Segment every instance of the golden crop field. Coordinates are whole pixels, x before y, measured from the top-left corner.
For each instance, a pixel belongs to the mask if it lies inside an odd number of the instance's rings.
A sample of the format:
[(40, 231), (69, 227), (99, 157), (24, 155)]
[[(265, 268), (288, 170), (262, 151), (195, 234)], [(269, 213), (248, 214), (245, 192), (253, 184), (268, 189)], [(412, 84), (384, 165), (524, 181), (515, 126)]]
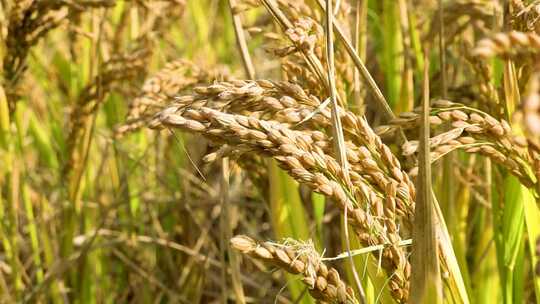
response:
[(0, 0), (0, 303), (283, 303), (287, 304), (464, 303), (540, 303), (540, 0)]

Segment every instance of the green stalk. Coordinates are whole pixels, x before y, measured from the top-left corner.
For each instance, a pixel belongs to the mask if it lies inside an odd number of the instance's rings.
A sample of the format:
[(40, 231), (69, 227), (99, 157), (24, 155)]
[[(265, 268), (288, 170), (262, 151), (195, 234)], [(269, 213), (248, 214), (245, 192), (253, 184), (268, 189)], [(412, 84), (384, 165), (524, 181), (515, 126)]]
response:
[[(7, 189), (6, 193), (7, 199), (7, 231), (7, 236), (10, 242), (9, 249), (10, 254), (9, 259), (9, 263), (12, 271), (11, 275), (13, 290), (12, 290), (14, 298), (20, 301), (24, 287), (22, 277), (23, 265), (19, 258), (20, 250), (18, 242), (19, 221), (18, 219), (19, 209), (20, 175), (20, 163), (17, 157), (12, 156), (11, 169), (7, 171), (7, 176), (6, 181)], [(9, 154), (14, 153), (11, 149)]]
[(19, 260), (18, 227), (19, 183), (20, 178), (18, 156), (14, 149), (13, 141), (14, 135), (10, 129), (11, 125), (7, 98), (3, 87), (0, 83), (0, 162), (0, 199), (0, 219), (2, 242), (11, 271), (11, 282), (13, 287), (12, 296), (18, 301), (24, 288), (21, 273), (22, 262)]
[(28, 228), (30, 236), (30, 242), (32, 250), (32, 258), (35, 265), (36, 271), (36, 275), (37, 283), (39, 284), (43, 282), (43, 277), (44, 273), (40, 255), (40, 247), (38, 238), (37, 227), (35, 220), (32, 203), (29, 196), (28, 190), (28, 186), (24, 183), (22, 186), (22, 196), (24, 204), (25, 209), (25, 213), (28, 221)]
[(323, 222), (325, 213), (326, 199), (323, 195), (313, 192), (311, 194), (311, 200), (313, 207), (313, 217), (315, 224), (316, 233), (316, 237), (317, 241), (315, 245), (318, 250), (322, 250), (324, 242), (324, 227)]
[(9, 114), (8, 101), (3, 87), (0, 83), (0, 147), (5, 151), (8, 147), (10, 132), (9, 133), (10, 119)]
[[(445, 219), (448, 225), (450, 234), (452, 238), (452, 244), (466, 288), (469, 292), (471, 288), (470, 286), (469, 269), (467, 261), (467, 221), (469, 212), (470, 190), (464, 187), (459, 192), (453, 201), (454, 205), (447, 204), (446, 206), (453, 209), (452, 216), (447, 213)], [(451, 166), (449, 170), (454, 170)]]
[(54, 150), (52, 146), (52, 140), (47, 132), (49, 129), (47, 123), (39, 122), (38, 120), (33, 112), (29, 111), (30, 120), (29, 127), (29, 134), (32, 138), (40, 157), (48, 168), (52, 170), (59, 170), (58, 161)]
[[(472, 254), (473, 262), (470, 264), (476, 266), (471, 268), (472, 272), (473, 298), (473, 303), (484, 304), (489, 304), (495, 302), (499, 303), (502, 300), (501, 295), (500, 282), (497, 270), (497, 253), (494, 242), (493, 217), (492, 211), (482, 206), (477, 210), (474, 222), (469, 224), (474, 224), (475, 229), (472, 235), (477, 237), (476, 245)], [(484, 163), (486, 182), (490, 186), (492, 182), (491, 160), (485, 158)], [(486, 186), (487, 202), (492, 201), (492, 189)]]
[(532, 193), (532, 190), (527, 189), (524, 193), (524, 199), (523, 197), (524, 206), (525, 220), (528, 239), (529, 251), (531, 261), (531, 265), (532, 271), (531, 275), (533, 282), (536, 299), (536, 304), (540, 303), (540, 277), (534, 274), (534, 269), (535, 265), (537, 265), (539, 261), (538, 257), (535, 252), (536, 250), (536, 242), (540, 236), (540, 214), (539, 210), (537, 206), (537, 201)]
[[(64, 239), (63, 258), (71, 255), (73, 251), (73, 238), (79, 233), (85, 233), (93, 229), (95, 215), (93, 210), (87, 209), (83, 199), (83, 195), (86, 189), (92, 189), (94, 178), (90, 173), (88, 163), (91, 156), (91, 152), (94, 130), (96, 126), (97, 111), (85, 118), (81, 127), (80, 137), (75, 139), (75, 143), (70, 152), (76, 160), (72, 168), (69, 168), (67, 197), (71, 207), (66, 209), (67, 233)], [(96, 275), (102, 268), (99, 257), (99, 252), (93, 252), (87, 255), (83, 255), (78, 262), (76, 270), (69, 273), (72, 286), (83, 303), (94, 303), (96, 299)], [(106, 16), (94, 14), (88, 21), (84, 22), (85, 29), (95, 34), (97, 38), (89, 41), (83, 41), (82, 69), (79, 79), (85, 83), (78, 88), (83, 87), (92, 80), (94, 75), (98, 75), (101, 58), (99, 51), (101, 43), (101, 20)], [(98, 99), (103, 98), (103, 94), (98, 84)]]
[(511, 176), (507, 176), (503, 183), (504, 185), (502, 193), (494, 184), (492, 208), (493, 212), (495, 236), (494, 237), (497, 250), (497, 256), (499, 272), (503, 297), (503, 303), (523, 303), (523, 298), (515, 298), (519, 295), (516, 290), (521, 274), (518, 273), (516, 268), (517, 260), (523, 245), (524, 221), (524, 206), (523, 187), (515, 177)]
[(398, 108), (401, 102), (400, 100), (401, 92), (402, 74), (404, 63), (402, 53), (404, 52), (402, 36), (400, 28), (399, 7), (399, 3), (393, 0), (382, 0), (382, 14), (381, 18), (382, 26), (382, 33), (379, 37), (385, 37), (380, 42), (381, 58), (381, 64), (383, 72), (385, 76), (385, 94), (389, 103), (392, 108)]
[(408, 13), (409, 9), (406, 0), (398, 0), (398, 6), (401, 35), (401, 40), (403, 52), (403, 56), (400, 56), (403, 65), (400, 71), (402, 81), (400, 88), (399, 102), (396, 106), (396, 111), (398, 113), (412, 110), (414, 106), (414, 80), (413, 78), (414, 74), (413, 61), (412, 61), (414, 53), (412, 47), (412, 35), (416, 29), (408, 29), (411, 23), (409, 19), (411, 15)]
[(423, 73), (424, 67), (424, 59), (422, 51), (422, 47), (420, 38), (421, 34), (417, 28), (417, 24), (416, 15), (413, 10), (408, 10), (408, 18), (409, 24), (408, 28), (411, 41), (411, 51), (414, 58), (414, 62), (416, 63), (415, 68), (415, 79), (421, 79)]
[[(40, 248), (38, 239), (37, 228), (34, 215), (32, 203), (29, 196), (28, 186), (26, 183), (26, 169), (22, 165), (22, 180), (20, 184), (21, 199), (24, 205), (25, 214), (28, 222), (28, 228), (30, 239), (30, 243), (32, 250), (32, 258), (36, 272), (36, 278), (38, 284), (43, 282), (43, 277), (44, 273), (40, 255)], [(28, 109), (19, 104), (19, 110), (16, 114), (17, 138), (17, 145), (18, 155), (23, 159), (25, 158), (23, 144), (25, 136), (23, 129), (23, 120), (22, 113), (27, 113)]]
[[(0, 178), (3, 183), (8, 176), (8, 164), (12, 163), (12, 159), (8, 149), (9, 137), (9, 127), (10, 123), (8, 105), (6, 96), (2, 85), (0, 85), (0, 151), (2, 152), (0, 156)], [(14, 240), (8, 237), (8, 227), (6, 227), (6, 216), (5, 212), (7, 209), (3, 197), (2, 188), (0, 188), (0, 234), (5, 253), (9, 260), (13, 255), (12, 248), (10, 240)]]
[[(39, 238), (41, 241), (40, 245), (43, 252), (43, 261), (47, 269), (51, 269), (58, 260), (53, 248), (53, 241), (55, 241), (53, 232), (54, 230), (49, 227), (40, 227), (39, 231)], [(49, 289), (49, 295), (53, 304), (58, 304), (64, 303), (64, 299), (61, 294), (60, 282), (57, 280), (51, 282)], [(50, 203), (45, 197), (41, 196), (40, 199), (40, 208), (37, 209), (41, 211), (40, 218), (42, 219), (46, 218), (47, 214), (51, 213), (53, 211), (48, 209), (52, 207)]]
[[(509, 304), (511, 300), (516, 303), (520, 303), (525, 300), (524, 295), (525, 279), (524, 248), (525, 244), (522, 244), (526, 230), (529, 238), (534, 238), (528, 242), (530, 252), (534, 253), (536, 248), (534, 243), (535, 237), (535, 232), (538, 228), (538, 209), (535, 198), (528, 189), (517, 181), (508, 181), (511, 183), (509, 191), (510, 201), (505, 201), (505, 210), (508, 203), (510, 208), (515, 214), (515, 219), (509, 220), (507, 217), (509, 212), (503, 213), (502, 222), (503, 238), (506, 231), (512, 237), (511, 242), (505, 242), (505, 246), (509, 244), (514, 244), (515, 248), (503, 250), (502, 263), (502, 276), (507, 280), (503, 282), (503, 291), (504, 301)], [(505, 96), (504, 111), (506, 120), (511, 121), (514, 112), (521, 99), (520, 94), (516, 68), (512, 60), (505, 60), (503, 68), (503, 84)], [(540, 297), (538, 286), (539, 281), (534, 271), (534, 266), (531, 266), (534, 288), (537, 299)], [(515, 133), (522, 133), (521, 127), (517, 124), (512, 124)], [(525, 216), (525, 208), (527, 208), (527, 216)], [(534, 254), (530, 262), (534, 262)], [(515, 268), (515, 272), (509, 272)], [(519, 207), (514, 205), (519, 203)]]

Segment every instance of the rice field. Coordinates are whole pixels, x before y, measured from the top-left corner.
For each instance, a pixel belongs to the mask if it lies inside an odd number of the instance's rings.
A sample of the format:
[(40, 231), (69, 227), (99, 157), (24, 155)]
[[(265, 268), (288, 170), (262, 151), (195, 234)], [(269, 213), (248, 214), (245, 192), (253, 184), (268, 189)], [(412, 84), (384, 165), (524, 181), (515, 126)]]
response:
[(540, 0), (17, 0), (0, 0), (0, 303), (327, 303), (364, 304), (387, 303), (540, 303)]

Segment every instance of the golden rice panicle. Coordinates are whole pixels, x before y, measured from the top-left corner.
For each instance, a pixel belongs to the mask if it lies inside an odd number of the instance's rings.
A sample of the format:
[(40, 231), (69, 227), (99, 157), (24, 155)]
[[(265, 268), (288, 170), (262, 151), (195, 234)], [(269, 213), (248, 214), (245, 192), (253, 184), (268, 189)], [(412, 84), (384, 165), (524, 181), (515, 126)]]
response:
[(480, 102), (478, 106), (487, 111), (491, 114), (499, 117), (501, 110), (499, 93), (495, 85), (492, 81), (493, 75), (493, 69), (491, 65), (480, 57), (475, 56), (474, 49), (472, 43), (465, 41), (463, 51), (465, 61), (469, 63), (474, 74), (478, 76), (471, 79), (471, 85), (479, 91), (474, 97)]
[(185, 59), (178, 59), (167, 63), (164, 67), (146, 80), (142, 87), (142, 91), (139, 96), (132, 100), (128, 107), (126, 122), (116, 127), (114, 136), (118, 138), (123, 136), (127, 133), (133, 132), (143, 127), (152, 116), (170, 102), (174, 101), (177, 96), (186, 90), (205, 83), (210, 83), (215, 80), (223, 81), (230, 78), (229, 73), (225, 68), (219, 67), (208, 69)]
[[(366, 246), (377, 244), (392, 244), (385, 248), (380, 256), (382, 266), (390, 276), (388, 285), (394, 298), (399, 302), (405, 302), (408, 296), (410, 269), (406, 251), (397, 245), (401, 240), (395, 214), (397, 209), (395, 205), (388, 204), (380, 193), (374, 191), (371, 185), (361, 176), (352, 172), (343, 172), (336, 159), (324, 152), (324, 142), (322, 147), (318, 131), (301, 130), (303, 131), (290, 130), (289, 125), (270, 120), (260, 120), (249, 116), (228, 114), (214, 109), (205, 107), (195, 102), (195, 109), (182, 105), (172, 105), (157, 114), (149, 124), (153, 128), (173, 127), (203, 135), (213, 142), (247, 146), (277, 160), (280, 166), (299, 182), (305, 184), (314, 190), (331, 198), (343, 210), (347, 209), (350, 223), (362, 243)], [(411, 205), (403, 206), (410, 211)], [(397, 191), (395, 187), (391, 187), (391, 192)], [(349, 174), (348, 180), (344, 174)], [(351, 179), (352, 183), (346, 181)]]
[[(306, 61), (302, 54), (312, 54), (323, 66), (327, 63), (324, 51), (325, 43), (323, 25), (317, 21), (323, 19), (319, 10), (313, 8), (303, 1), (280, 0), (276, 2), (278, 7), (291, 24), (289, 28), (276, 32), (270, 19), (265, 19), (264, 23), (251, 28), (252, 33), (262, 33), (265, 40), (265, 47), (268, 52), (280, 59), (280, 67), (284, 74), (284, 79), (298, 84), (320, 98), (325, 98), (326, 90), (320, 84), (321, 78)], [(346, 52), (343, 48), (337, 48), (335, 52), (336, 60), (336, 66), (338, 93), (344, 98), (347, 86), (353, 83), (352, 69), (350, 67), (350, 59)], [(336, 17), (341, 21), (342, 28), (347, 35), (351, 32), (348, 26), (351, 13), (351, 7), (346, 1), (341, 1)]]
[(481, 39), (473, 51), (473, 55), (484, 59), (488, 59), (497, 56), (505, 58), (515, 56), (519, 54), (536, 54), (540, 53), (540, 37), (538, 34), (531, 32), (526, 32), (513, 31), (505, 33), (498, 33), (489, 38)]
[[(310, 116), (320, 105), (319, 99), (305, 91), (295, 83), (285, 82), (275, 82), (266, 80), (248, 81), (237, 81), (231, 82), (217, 82), (212, 85), (195, 87), (195, 94), (181, 96), (176, 98), (175, 106), (179, 109), (191, 108), (193, 110), (206, 107), (229, 113), (240, 114), (259, 119), (267, 119), (280, 122), (292, 126), (296, 129), (310, 132), (324, 128), (327, 133), (317, 132), (316, 141), (326, 154), (332, 155), (332, 145), (331, 138), (325, 134), (331, 134), (331, 114), (329, 109), (322, 109), (318, 115)], [(397, 190), (389, 192), (387, 199), (392, 200), (391, 204), (396, 206), (396, 219), (407, 218), (412, 218), (412, 211), (414, 207), (415, 191), (414, 186), (406, 174), (401, 170), (400, 163), (390, 150), (373, 131), (365, 119), (347, 110), (340, 108), (344, 127), (347, 147), (347, 156), (354, 172), (358, 177), (365, 178), (381, 193), (385, 193), (390, 185)]]
[(230, 242), (231, 246), (244, 254), (273, 265), (290, 273), (300, 275), (303, 283), (307, 286), (309, 293), (316, 299), (325, 303), (346, 304), (352, 304), (359, 303), (355, 298), (353, 289), (345, 284), (341, 278), (337, 270), (324, 264), (319, 254), (315, 250), (311, 242), (302, 243), (292, 240), (287, 240), (283, 243), (263, 242), (256, 241), (249, 237), (242, 235), (231, 238)]
[[(455, 149), (462, 149), (469, 153), (479, 153), (489, 157), (506, 168), (526, 185), (532, 186), (538, 182), (532, 173), (530, 163), (535, 156), (530, 154), (526, 139), (513, 133), (509, 123), (502, 119), (498, 120), (486, 113), (460, 104), (442, 100), (434, 101), (430, 121), (432, 127), (436, 128), (445, 124), (451, 126), (451, 130), (431, 138), (432, 155), (435, 160)], [(395, 131), (398, 125), (405, 130), (418, 128), (420, 114), (416, 111), (403, 113), (397, 118), (391, 122), (391, 126), (384, 126), (377, 129), (380, 135)], [(417, 141), (411, 141), (403, 146), (403, 153), (409, 155), (417, 152)]]

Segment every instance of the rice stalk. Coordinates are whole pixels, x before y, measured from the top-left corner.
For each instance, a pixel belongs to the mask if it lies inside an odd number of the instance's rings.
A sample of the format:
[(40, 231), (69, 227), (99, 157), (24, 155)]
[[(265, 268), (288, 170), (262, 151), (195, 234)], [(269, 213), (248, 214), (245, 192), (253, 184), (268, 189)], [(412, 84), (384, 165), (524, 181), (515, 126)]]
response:
[[(329, 93), (331, 101), (331, 109), (332, 113), (331, 117), (332, 121), (332, 130), (334, 147), (337, 158), (343, 172), (349, 172), (349, 165), (346, 154), (346, 150), (341, 122), (337, 100), (334, 65), (333, 19), (334, 10), (332, 8), (332, 0), (326, 0), (326, 26), (325, 30), (326, 38), (326, 50), (328, 66), (327, 67), (327, 72), (329, 83)], [(349, 261), (357, 289), (359, 292), (360, 303), (365, 303), (365, 294), (358, 274), (355, 268), (354, 261), (350, 253), (351, 247), (349, 239), (347, 216), (347, 207), (344, 213), (344, 232), (346, 248), (349, 255)], [(348, 176), (347, 174), (345, 182), (350, 183)]]
[[(429, 122), (430, 102), (429, 72), (426, 68), (424, 72), (423, 97), (421, 119), (419, 163), (419, 174), (417, 182), (417, 196), (412, 236), (414, 241), (413, 248), (411, 266), (412, 270), (411, 283), (411, 301), (418, 303), (442, 303), (442, 282), (440, 274), (439, 259), (437, 239), (439, 238), (435, 220), (435, 212), (433, 208), (431, 181), (430, 138), (430, 126)], [(426, 57), (427, 64), (429, 62)]]

